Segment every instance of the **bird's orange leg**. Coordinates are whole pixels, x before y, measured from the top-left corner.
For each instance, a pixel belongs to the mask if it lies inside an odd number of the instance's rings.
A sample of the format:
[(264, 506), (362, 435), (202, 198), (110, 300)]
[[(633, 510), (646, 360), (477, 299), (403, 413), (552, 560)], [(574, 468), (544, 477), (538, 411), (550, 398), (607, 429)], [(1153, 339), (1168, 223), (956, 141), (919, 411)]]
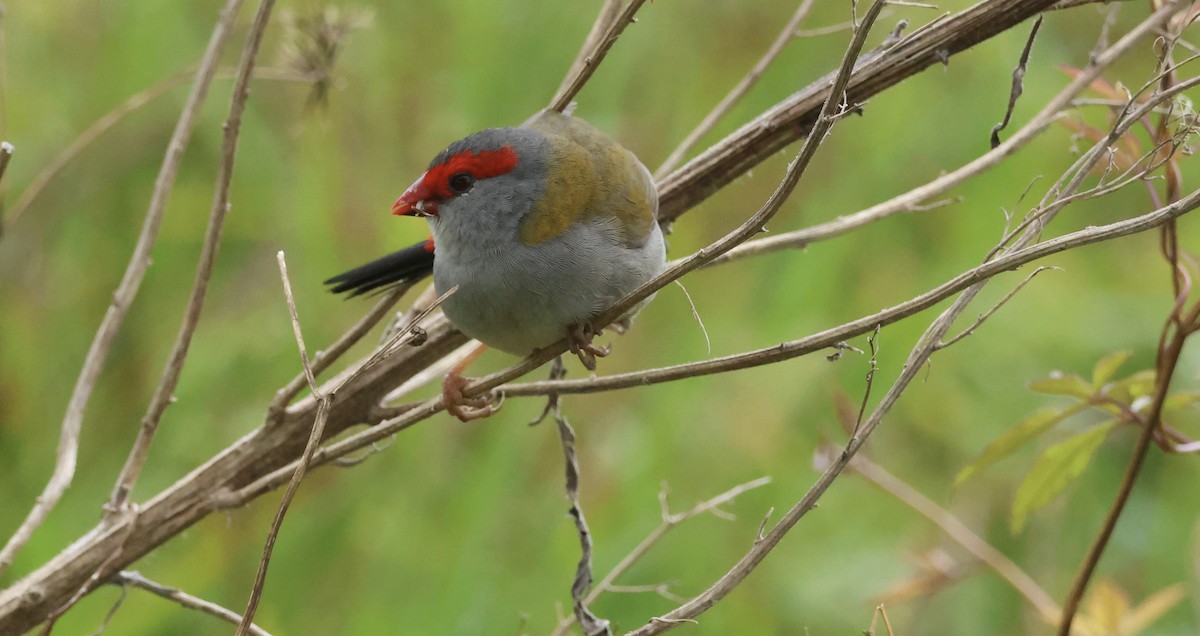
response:
[(606, 357), (611, 351), (611, 346), (596, 346), (593, 342), (594, 337), (599, 334), (589, 322), (585, 322), (568, 328), (568, 338), (571, 353), (577, 355), (582, 364), (590, 371), (596, 370), (596, 357)]
[(487, 345), (479, 344), (476, 348), (450, 370), (444, 378), (442, 389), (443, 399), (447, 412), (453, 415), (463, 422), (467, 422), (488, 417), (499, 410), (503, 401), (502, 397), (498, 399), (494, 393), (468, 398), (463, 395), (462, 391), (469, 381), (461, 373), (480, 356), (486, 349)]

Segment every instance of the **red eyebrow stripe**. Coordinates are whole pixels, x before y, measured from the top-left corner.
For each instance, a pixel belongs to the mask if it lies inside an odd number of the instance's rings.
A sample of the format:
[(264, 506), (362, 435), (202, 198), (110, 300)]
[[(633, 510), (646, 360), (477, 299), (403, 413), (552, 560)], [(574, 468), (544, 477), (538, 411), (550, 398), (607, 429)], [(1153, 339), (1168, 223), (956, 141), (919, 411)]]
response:
[(454, 193), (449, 186), (449, 181), (452, 176), (465, 171), (476, 179), (480, 180), (505, 174), (512, 171), (518, 164), (517, 153), (508, 145), (495, 150), (475, 152), (468, 150), (454, 154), (442, 163), (429, 169), (424, 175), (422, 184), (431, 195), (443, 199), (451, 197)]

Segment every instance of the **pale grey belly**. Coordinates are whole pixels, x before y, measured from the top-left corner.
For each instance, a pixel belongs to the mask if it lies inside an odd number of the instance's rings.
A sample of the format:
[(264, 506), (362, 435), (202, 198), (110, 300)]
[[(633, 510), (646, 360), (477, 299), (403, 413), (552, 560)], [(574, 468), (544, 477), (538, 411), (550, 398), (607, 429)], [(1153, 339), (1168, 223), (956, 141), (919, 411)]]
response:
[(434, 264), (435, 286), (440, 294), (458, 284), (459, 289), (443, 306), (445, 313), (460, 330), (494, 348), (521, 356), (560, 340), (571, 326), (585, 322), (645, 281), (662, 271), (665, 264), (665, 252), (661, 234), (656, 227), (654, 236), (642, 248), (630, 249), (613, 242), (610, 231), (584, 226), (534, 248), (518, 244), (512, 248), (469, 254), (443, 254), (440, 247)]

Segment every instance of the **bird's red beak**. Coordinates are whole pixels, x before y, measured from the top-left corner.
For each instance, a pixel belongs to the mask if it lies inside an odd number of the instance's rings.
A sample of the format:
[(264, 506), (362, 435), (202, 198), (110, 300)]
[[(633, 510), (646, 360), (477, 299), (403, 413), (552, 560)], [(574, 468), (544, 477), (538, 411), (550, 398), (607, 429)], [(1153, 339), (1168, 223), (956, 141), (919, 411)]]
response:
[(432, 192), (424, 185), (424, 175), (415, 182), (397, 199), (392, 208), (393, 214), (409, 216), (423, 217), (438, 216), (438, 203)]

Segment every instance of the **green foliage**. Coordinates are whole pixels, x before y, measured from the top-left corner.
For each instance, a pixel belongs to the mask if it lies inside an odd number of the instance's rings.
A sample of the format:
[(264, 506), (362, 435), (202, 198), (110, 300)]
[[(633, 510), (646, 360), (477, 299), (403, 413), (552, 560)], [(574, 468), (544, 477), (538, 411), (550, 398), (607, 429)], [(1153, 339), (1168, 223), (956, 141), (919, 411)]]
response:
[[(1134, 418), (1151, 397), (1155, 384), (1153, 370), (1140, 370), (1116, 381), (1111, 380), (1132, 355), (1132, 351), (1118, 351), (1105, 356), (1093, 366), (1090, 382), (1076, 374), (1057, 372), (1027, 384), (1032, 392), (1070, 398), (1075, 402), (1066, 406), (1042, 408), (1024, 419), (990, 443), (972, 460), (959, 471), (954, 483), (958, 486), (1040, 437), (1071, 417), (1087, 412), (1095, 412), (1111, 418), (1099, 424), (1089, 424), (1084, 430), (1050, 446), (1040, 453), (1015, 492), (1010, 520), (1011, 530), (1016, 534), (1023, 529), (1030, 515), (1055, 500), (1076, 479), (1082, 474), (1105, 439), (1119, 424), (1141, 422)], [(1164, 404), (1163, 416), (1166, 421), (1179, 416), (1200, 402), (1200, 393), (1181, 392), (1169, 396)]]
[(968, 479), (1008, 456), (1017, 450), (1023, 445), (1039, 436), (1057, 424), (1069, 417), (1083, 411), (1088, 407), (1085, 402), (1064, 408), (1047, 408), (1039, 410), (987, 445), (981, 453), (961, 470), (956, 477), (955, 484), (960, 485)]
[(1093, 427), (1064, 441), (1051, 446), (1041, 453), (1016, 491), (1012, 508), (1011, 528), (1014, 533), (1021, 532), (1029, 514), (1047, 505), (1063, 492), (1072, 481), (1081, 475), (1104, 440), (1118, 422), (1111, 421)]

